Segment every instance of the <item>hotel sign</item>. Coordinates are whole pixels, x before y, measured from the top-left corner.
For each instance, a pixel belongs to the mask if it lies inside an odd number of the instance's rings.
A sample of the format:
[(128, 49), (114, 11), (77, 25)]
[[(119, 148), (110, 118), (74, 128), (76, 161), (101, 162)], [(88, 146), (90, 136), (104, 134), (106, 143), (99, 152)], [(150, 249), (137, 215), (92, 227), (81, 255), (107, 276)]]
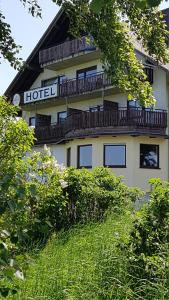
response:
[(55, 97), (57, 97), (57, 84), (55, 84), (45, 87), (31, 90), (24, 92), (24, 102), (25, 104), (28, 103), (44, 100)]

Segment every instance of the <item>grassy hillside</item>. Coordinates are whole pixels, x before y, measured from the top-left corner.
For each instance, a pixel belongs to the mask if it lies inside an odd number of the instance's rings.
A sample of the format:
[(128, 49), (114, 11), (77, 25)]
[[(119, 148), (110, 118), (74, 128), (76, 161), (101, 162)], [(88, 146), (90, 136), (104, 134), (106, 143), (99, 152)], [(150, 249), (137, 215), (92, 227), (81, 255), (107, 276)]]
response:
[(22, 285), (18, 295), (9, 299), (25, 300), (41, 300), (39, 299), (53, 300), (70, 299), (68, 300), (79, 299), (87, 300), (96, 299), (127, 299), (127, 293), (131, 293), (125, 285), (127, 273), (126, 268), (127, 261), (124, 254), (118, 246), (119, 242), (126, 241), (132, 225), (132, 217), (129, 212), (122, 216), (113, 215), (109, 216), (105, 222), (98, 224), (91, 224), (81, 228), (77, 227), (67, 233), (63, 233), (58, 236), (54, 235), (40, 255), (35, 264), (31, 266), (27, 275), (27, 279)]

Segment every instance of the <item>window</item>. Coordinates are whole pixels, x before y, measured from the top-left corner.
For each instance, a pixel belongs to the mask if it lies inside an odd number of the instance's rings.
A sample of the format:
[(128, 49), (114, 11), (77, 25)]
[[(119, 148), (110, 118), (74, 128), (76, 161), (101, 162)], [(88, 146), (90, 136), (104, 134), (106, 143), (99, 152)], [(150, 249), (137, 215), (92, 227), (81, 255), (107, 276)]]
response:
[(41, 87), (45, 87), (55, 84), (59, 84), (63, 83), (64, 80), (66, 80), (66, 76), (65, 75), (61, 75), (53, 78), (50, 78), (46, 80), (43, 80), (41, 84), (43, 86)]
[(151, 85), (152, 83), (153, 85), (154, 79), (154, 75), (153, 68), (149, 67), (145, 67), (144, 69), (145, 73), (147, 75), (147, 79)]
[(142, 108), (140, 105), (138, 100), (131, 100), (127, 102), (127, 105), (129, 109), (132, 108)]
[(71, 163), (71, 150), (70, 146), (67, 150), (67, 167), (70, 167)]
[(125, 168), (126, 166), (126, 145), (104, 145), (104, 166), (107, 167), (112, 167)]
[(94, 66), (92, 67), (80, 70), (77, 71), (77, 79), (86, 79), (84, 78), (90, 77), (96, 75), (97, 71), (97, 66)]
[(57, 77), (53, 77), (55, 78), (46, 79), (48, 80), (43, 80), (41, 84), (42, 87), (46, 87), (51, 85), (57, 83)]
[(89, 110), (91, 112), (103, 111), (103, 105), (96, 105), (98, 106), (90, 107)]
[(67, 117), (67, 111), (62, 111), (64, 112), (58, 112), (58, 123), (60, 124), (64, 123), (64, 122)]
[(31, 126), (35, 127), (36, 123), (36, 118), (34, 117), (30, 117), (29, 120), (29, 126)]
[(84, 167), (87, 168), (92, 168), (92, 145), (84, 145), (82, 146), (78, 146), (78, 158), (77, 167), (80, 168)]
[(159, 145), (144, 144), (140, 144), (140, 168), (159, 168)]
[(57, 83), (60, 84), (64, 83), (67, 79), (68, 78), (64, 75), (60, 75), (62, 76), (58, 76), (57, 79)]

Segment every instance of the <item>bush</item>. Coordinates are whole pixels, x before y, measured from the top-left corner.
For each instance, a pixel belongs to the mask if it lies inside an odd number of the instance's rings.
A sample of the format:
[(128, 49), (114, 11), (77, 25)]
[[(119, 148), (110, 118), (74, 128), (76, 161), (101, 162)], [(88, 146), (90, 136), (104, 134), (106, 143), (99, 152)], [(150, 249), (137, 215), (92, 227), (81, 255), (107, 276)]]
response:
[(142, 299), (169, 299), (169, 272), (168, 274), (169, 266), (169, 215), (169, 182), (163, 182), (159, 179), (153, 179), (149, 182), (152, 186), (152, 191), (150, 195), (150, 202), (138, 213), (134, 223), (134, 228), (131, 233), (129, 245), (129, 273), (131, 277), (131, 287), (134, 293), (135, 294)]
[(68, 183), (67, 191), (68, 195), (68, 201), (69, 223), (85, 222), (91, 220), (101, 220), (108, 208), (113, 210), (119, 212), (123, 210), (130, 205), (132, 201), (136, 201), (141, 195), (141, 191), (139, 189), (129, 188), (123, 184), (120, 177), (117, 177), (106, 168), (102, 167), (96, 167), (93, 171), (89, 171), (85, 169), (79, 170), (72, 168), (68, 169), (67, 181)]
[(107, 210), (111, 209), (116, 212), (120, 212), (130, 205), (132, 201), (137, 199), (140, 194), (138, 189), (131, 189), (124, 185), (119, 178), (110, 173), (108, 169), (100, 167), (91, 172), (85, 169), (79, 170), (72, 168), (66, 170), (63, 166), (58, 165), (54, 158), (48, 155), (50, 150), (46, 149), (43, 153), (34, 153), (29, 157), (24, 159), (24, 166), (19, 183), (17, 178), (17, 190), (14, 185), (10, 187), (10, 207), (3, 215), (3, 222), (8, 231), (11, 233), (11, 240), (16, 243), (25, 250), (28, 243), (33, 244), (38, 241), (46, 239), (54, 230), (66, 229), (79, 222), (84, 223), (91, 220), (102, 220)]

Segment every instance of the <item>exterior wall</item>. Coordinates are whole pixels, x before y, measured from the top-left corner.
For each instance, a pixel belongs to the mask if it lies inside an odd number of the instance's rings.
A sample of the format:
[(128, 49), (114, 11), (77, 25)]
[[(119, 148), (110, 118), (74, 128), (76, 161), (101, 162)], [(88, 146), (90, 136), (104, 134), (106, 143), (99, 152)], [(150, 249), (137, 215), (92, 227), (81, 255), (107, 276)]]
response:
[[(63, 102), (66, 102), (62, 105), (55, 106), (48, 108), (44, 108), (38, 109), (38, 107), (36, 107), (36, 111), (23, 111), (23, 118), (28, 122), (29, 122), (29, 118), (34, 116), (37, 114), (51, 115), (51, 123), (53, 123), (57, 122), (57, 113), (60, 112), (65, 111), (67, 110), (67, 106), (66, 101), (67, 100), (63, 99)], [(95, 98), (97, 99), (92, 99), (83, 101), (75, 102), (77, 103), (72, 103), (68, 104), (68, 108), (69, 107), (82, 110), (88, 110), (90, 107), (103, 104), (103, 100), (99, 98)]]
[[(54, 156), (59, 164), (63, 164), (66, 165), (65, 147), (65, 145), (51, 145), (49, 146), (52, 156)], [(45, 146), (34, 146), (33, 149), (34, 150), (38, 152), (39, 152), (43, 151), (44, 147)]]
[[(154, 139), (147, 137), (116, 136), (118, 137), (103, 136), (103, 137), (94, 138), (76, 139), (66, 143), (65, 145), (50, 145), (51, 151), (59, 163), (66, 164), (66, 152), (67, 148), (71, 147), (71, 165), (77, 168), (77, 146), (82, 145), (92, 144), (92, 167), (103, 166), (103, 152), (104, 144), (126, 144), (126, 168), (110, 168), (117, 176), (124, 176), (123, 181), (130, 186), (138, 186), (145, 190), (149, 189), (148, 180), (154, 177), (159, 177), (163, 180), (169, 180), (169, 164), (168, 160), (169, 154), (169, 141), (162, 138), (156, 138)], [(45, 108), (39, 108), (38, 103), (34, 106), (34, 110), (28, 111), (23, 111), (23, 118), (29, 123), (29, 118), (39, 114), (51, 115), (51, 123), (57, 122), (57, 113), (64, 111), (69, 107), (82, 110), (88, 110), (90, 107), (103, 104), (103, 99), (101, 93), (99, 98), (87, 99), (83, 97), (77, 101), (70, 98), (66, 101), (64, 98), (57, 104), (52, 104), (51, 107)], [(65, 75), (68, 79), (72, 79), (76, 77), (76, 71), (78, 70), (97, 65), (97, 72), (102, 71), (102, 66), (100, 60), (94, 60), (87, 63), (79, 64), (72, 67), (53, 71), (46, 69), (39, 76), (35, 81), (31, 88), (37, 88), (41, 86), (41, 81), (47, 79), (60, 75)], [(169, 102), (168, 99), (168, 87), (166, 79), (166, 73), (162, 69), (155, 67), (154, 72), (154, 82), (152, 86), (154, 94), (157, 100), (156, 109), (168, 109)], [(144, 169), (140, 168), (140, 143), (147, 144), (155, 144), (159, 145), (160, 159), (160, 169)], [(120, 108), (127, 106), (127, 95), (123, 93), (112, 94), (112, 95), (105, 96), (104, 99), (110, 101), (117, 102)], [(40, 151), (44, 148), (39, 146), (34, 146), (34, 150)]]
[(49, 79), (53, 77), (56, 77), (60, 75), (64, 75), (68, 78), (66, 79), (72, 79), (76, 78), (76, 71), (78, 70), (87, 68), (93, 66), (97, 65), (97, 72), (101, 72), (103, 69), (102, 70), (102, 65), (100, 61), (101, 60), (94, 60), (91, 62), (84, 63), (77, 65), (76, 65), (72, 67), (62, 69), (60, 68), (59, 70), (53, 71), (45, 68), (44, 70), (38, 77), (35, 81), (33, 85), (29, 88), (32, 89), (36, 88), (41, 87), (41, 81), (44, 80)]
[[(72, 166), (77, 167), (77, 145), (92, 144), (93, 146), (93, 157), (92, 155), (93, 163), (93, 167), (99, 166), (103, 166), (103, 148), (104, 144), (122, 144), (126, 145), (126, 168), (113, 168), (112, 171), (118, 176), (124, 176), (124, 181), (127, 185), (132, 186), (138, 186), (144, 189), (149, 188), (147, 183), (149, 179), (155, 177), (159, 177), (164, 180), (168, 180), (168, 171), (166, 167), (168, 164), (168, 142), (163, 139), (151, 139), (147, 137), (135, 137), (135, 138), (127, 136), (119, 137), (102, 137), (93, 139), (77, 140), (68, 143), (66, 147), (71, 147), (71, 154), (72, 152), (71, 162)], [(160, 146), (159, 153), (160, 151), (160, 169), (142, 169), (139, 167), (140, 161), (140, 143), (147, 144), (156, 144)]]
[[(109, 168), (118, 176), (123, 176), (123, 182), (129, 186), (139, 187), (148, 191), (150, 188), (148, 182), (150, 178), (160, 178), (163, 180), (168, 181), (168, 141), (162, 138), (158, 138), (152, 139), (148, 137), (139, 137), (121, 136), (119, 137), (104, 137), (92, 138), (80, 139), (71, 141), (65, 145), (49, 145), (52, 153), (56, 158), (59, 163), (66, 164), (66, 152), (67, 148), (71, 147), (71, 166), (77, 167), (77, 147), (80, 145), (85, 145), (92, 144), (92, 164), (93, 168), (97, 166), (103, 166), (104, 149), (104, 145), (109, 144), (119, 144), (126, 145), (126, 168)], [(159, 163), (160, 169), (146, 169), (140, 168), (140, 144), (152, 144), (159, 145)], [(44, 148), (42, 147), (35, 147), (36, 151)]]
[(154, 82), (152, 88), (153, 86), (153, 93), (156, 99), (156, 109), (167, 109), (168, 107), (168, 100), (166, 84), (166, 72), (159, 68), (155, 68), (154, 71)]

